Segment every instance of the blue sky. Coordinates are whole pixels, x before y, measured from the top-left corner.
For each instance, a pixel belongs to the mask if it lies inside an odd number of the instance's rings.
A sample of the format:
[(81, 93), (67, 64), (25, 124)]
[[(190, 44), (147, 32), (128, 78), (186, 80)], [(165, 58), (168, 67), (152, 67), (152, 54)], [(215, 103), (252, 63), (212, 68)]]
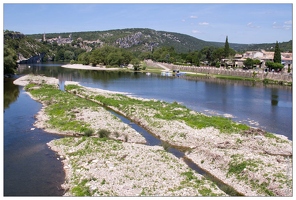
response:
[(258, 4), (250, 3), (252, 4), (241, 3), (237, 4), (229, 3), (208, 3), (210, 4), (201, 3), (119, 3), (108, 1), (111, 3), (55, 3), (44, 3), (40, 4), (34, 3), (9, 3), (11, 1), (3, 3), (3, 29), (21, 32), (25, 34), (94, 31), (129, 28), (150, 28), (156, 30), (175, 32), (189, 35), (205, 41), (225, 42), (227, 35), (229, 43), (241, 43), (245, 44), (258, 43), (270, 43), (288, 41), (292, 39), (292, 23), (293, 17), (292, 13), (293, 5), (291, 2), (279, 4), (264, 3)]

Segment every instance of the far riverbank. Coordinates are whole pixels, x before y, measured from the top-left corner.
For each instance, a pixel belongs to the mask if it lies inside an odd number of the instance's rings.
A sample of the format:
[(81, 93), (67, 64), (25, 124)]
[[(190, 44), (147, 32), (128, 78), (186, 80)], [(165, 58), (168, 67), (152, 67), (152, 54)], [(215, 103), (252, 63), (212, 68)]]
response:
[[(155, 62), (151, 60), (146, 60), (143, 62), (147, 65), (148, 69), (142, 70), (137, 72), (148, 72), (161, 73), (161, 71), (164, 71), (173, 73), (173, 71), (182, 71), (187, 76), (205, 76), (209, 78), (217, 78), (221, 79), (257, 81), (263, 82), (265, 84), (274, 84), (292, 86), (293, 78), (292, 74), (290, 73), (263, 72), (262, 70), (252, 70), (234, 69), (230, 69), (210, 67), (200, 66), (202, 67), (190, 66), (183, 66), (164, 63)], [(123, 68), (108, 68), (105, 66), (96, 66), (77, 64), (67, 64), (61, 66), (65, 68), (88, 70), (100, 70), (110, 71), (125, 70), (123, 71), (129, 70), (133, 71), (133, 67)], [(155, 70), (155, 68), (159, 68), (159, 71)], [(149, 67), (153, 67), (153, 69), (149, 69)]]

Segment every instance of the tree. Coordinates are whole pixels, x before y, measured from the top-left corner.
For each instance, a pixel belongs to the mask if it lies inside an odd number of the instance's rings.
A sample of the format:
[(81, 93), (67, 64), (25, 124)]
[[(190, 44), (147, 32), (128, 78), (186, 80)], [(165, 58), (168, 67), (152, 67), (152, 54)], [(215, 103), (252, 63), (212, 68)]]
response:
[(282, 68), (285, 66), (280, 63), (277, 63), (269, 61), (268, 60), (265, 64), (269, 69), (273, 69), (277, 71), (282, 70)]
[(274, 60), (273, 58), (274, 63), (281, 63), (281, 54), (278, 42), (277, 40), (276, 42), (274, 56)]
[(228, 36), (226, 36), (225, 47), (224, 48), (224, 52), (225, 58), (229, 57), (230, 50), (228, 40)]
[(64, 60), (64, 56), (65, 50), (62, 48), (60, 48), (57, 52), (56, 57), (55, 55), (55, 60), (58, 61), (63, 61)]
[(120, 52), (111, 52), (107, 57), (107, 64), (110, 66), (115, 66), (115, 65), (119, 66), (124, 63), (124, 58), (121, 54)]
[(67, 50), (64, 52), (64, 59), (67, 60), (73, 60), (75, 57), (75, 53), (71, 51)]
[(15, 52), (12, 48), (7, 48), (9, 47), (4, 46), (4, 74), (7, 74), (14, 73), (16, 68), (17, 68), (17, 56)]
[(85, 65), (88, 65), (90, 63), (89, 58), (90, 57), (90, 53), (85, 52), (78, 55), (78, 63)]
[(208, 61), (210, 63), (214, 61), (213, 55), (213, 51), (216, 49), (212, 46), (208, 47), (204, 47), (200, 52), (201, 52), (201, 60), (204, 61)]
[(248, 68), (252, 68), (254, 63), (253, 59), (249, 58), (248, 58), (242, 63)]
[(133, 65), (135, 71), (139, 70), (140, 68), (140, 62), (138, 58), (135, 58), (131, 60), (131, 64)]
[(212, 56), (213, 60), (218, 61), (219, 61), (224, 57), (225, 53), (225, 47), (224, 50), (222, 46), (221, 48), (217, 48), (213, 51), (212, 55), (213, 54)]

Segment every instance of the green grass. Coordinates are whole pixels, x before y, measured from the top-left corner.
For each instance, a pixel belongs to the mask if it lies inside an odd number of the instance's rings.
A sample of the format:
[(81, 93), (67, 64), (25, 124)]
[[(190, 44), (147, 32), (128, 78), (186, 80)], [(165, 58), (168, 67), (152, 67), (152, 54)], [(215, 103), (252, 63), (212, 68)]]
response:
[[(51, 127), (63, 131), (70, 130), (68, 131), (73, 131), (89, 135), (91, 134), (84, 132), (89, 129), (90, 125), (84, 122), (76, 120), (73, 110), (78, 109), (90, 108), (94, 108), (98, 105), (95, 103), (78, 97), (72, 94), (67, 93), (62, 91), (51, 85), (42, 84), (39, 89), (31, 89), (30, 92), (33, 96), (48, 105), (45, 110), (49, 117), (48, 123), (49, 123)], [(32, 84), (26, 89), (34, 87), (34, 85)]]
[(88, 181), (87, 179), (83, 179), (80, 183), (79, 181), (76, 186), (72, 188), (71, 192), (75, 195), (73, 196), (92, 196), (92, 192), (91, 194), (89, 187), (85, 186)]
[(230, 156), (232, 159), (230, 163), (229, 162), (229, 167), (228, 171), (227, 176), (232, 175), (234, 175), (238, 180), (242, 180), (243, 181), (248, 185), (249, 185), (255, 190), (260, 193), (264, 195), (271, 196), (275, 196), (275, 194), (270, 190), (268, 188), (270, 180), (267, 179), (268, 182), (264, 182), (259, 184), (259, 182), (256, 178), (254, 179), (249, 179), (247, 174), (241, 173), (245, 170), (255, 172), (258, 170), (259, 164), (263, 164), (263, 162), (259, 160), (255, 160), (249, 159), (245, 160), (243, 155), (238, 154)]
[[(201, 114), (191, 114), (191, 110), (184, 106), (176, 102), (170, 103), (159, 101), (152, 100), (146, 101), (131, 98), (121, 94), (117, 94), (110, 97), (99, 95), (91, 96), (92, 99), (98, 101), (103, 105), (107, 107), (114, 107), (124, 112), (127, 117), (132, 117), (136, 111), (139, 113), (144, 113), (143, 118), (146, 112), (150, 110), (154, 110), (157, 114), (154, 115), (154, 118), (157, 118), (165, 120), (177, 120), (185, 122), (188, 125), (194, 128), (200, 129), (208, 127), (213, 127), (219, 130), (224, 133), (236, 133), (244, 131), (249, 129), (250, 127), (244, 124), (240, 124), (233, 121), (227, 118), (222, 117), (218, 116), (208, 116)], [(75, 91), (79, 89), (81, 95), (84, 95), (83, 88), (75, 86), (67, 86), (66, 90), (71, 91), (71, 88), (75, 88)]]

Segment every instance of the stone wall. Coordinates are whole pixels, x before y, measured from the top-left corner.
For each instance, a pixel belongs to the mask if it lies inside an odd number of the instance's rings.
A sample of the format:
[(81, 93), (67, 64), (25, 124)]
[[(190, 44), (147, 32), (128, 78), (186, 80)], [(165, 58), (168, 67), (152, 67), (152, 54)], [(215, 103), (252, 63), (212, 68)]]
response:
[[(222, 67), (218, 68), (214, 67), (203, 66), (199, 67), (193, 66), (186, 66), (176, 65), (164, 63), (159, 63), (162, 65), (170, 69), (171, 70), (178, 70), (182, 71), (198, 73), (209, 74), (217, 74), (231, 76), (237, 76), (242, 77), (251, 78), (254, 76), (254, 72), (256, 73), (255, 77), (260, 79), (262, 80), (266, 79), (270, 79), (278, 81), (283, 81), (292, 82), (293, 80), (292, 74), (291, 74), (284, 72), (277, 73), (275, 72), (265, 72), (261, 69), (257, 70), (253, 70), (233, 69), (226, 69)], [(159, 67), (156, 62), (154, 62), (150, 60), (151, 61), (146, 61), (147, 64), (151, 66)]]

